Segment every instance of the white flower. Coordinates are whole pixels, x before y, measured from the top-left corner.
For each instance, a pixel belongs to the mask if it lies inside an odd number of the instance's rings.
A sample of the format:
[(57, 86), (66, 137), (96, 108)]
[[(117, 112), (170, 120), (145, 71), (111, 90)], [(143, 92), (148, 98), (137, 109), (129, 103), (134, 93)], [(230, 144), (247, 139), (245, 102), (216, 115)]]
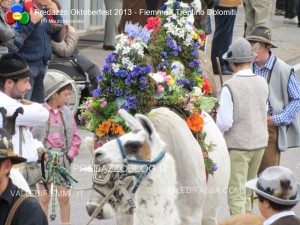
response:
[(164, 78), (163, 75), (158, 72), (159, 73), (151, 73), (150, 76), (158, 83), (163, 83), (164, 82)]
[(123, 49), (122, 55), (124, 55), (130, 53), (131, 48), (129, 46), (125, 46)]
[(168, 5), (172, 4), (175, 0), (169, 0), (164, 4)]
[(114, 72), (118, 72), (120, 68), (120, 65), (118, 64), (112, 63), (112, 70), (113, 68)]
[(130, 62), (127, 64), (127, 68), (131, 71), (133, 71), (134, 65), (132, 62)]
[(171, 75), (176, 76), (183, 77), (184, 71), (184, 65), (179, 61), (174, 61), (171, 66), (172, 70), (171, 68)]
[(191, 93), (192, 95), (197, 96), (202, 96), (203, 94), (202, 90), (200, 89), (202, 88), (197, 87), (193, 87), (193, 91)]

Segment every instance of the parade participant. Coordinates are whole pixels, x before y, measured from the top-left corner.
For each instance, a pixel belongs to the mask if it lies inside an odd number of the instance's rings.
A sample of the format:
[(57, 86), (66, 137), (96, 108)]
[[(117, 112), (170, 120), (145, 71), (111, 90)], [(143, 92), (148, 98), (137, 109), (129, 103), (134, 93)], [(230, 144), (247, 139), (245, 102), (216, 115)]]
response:
[(19, 53), (27, 62), (30, 68), (31, 73), (30, 82), (32, 90), (27, 91), (26, 98), (39, 103), (44, 103), (44, 88), (43, 81), (48, 68), (48, 62), (52, 56), (51, 45), (50, 43), (52, 39), (58, 42), (61, 41), (60, 34), (58, 31), (54, 33), (50, 33), (51, 24), (47, 15), (47, 10), (51, 10), (56, 15), (53, 15), (55, 21), (61, 24), (64, 22), (55, 3), (50, 0), (32, 0), (35, 10), (32, 12), (30, 12), (30, 22), (26, 25), (21, 27), (15, 31), (19, 32), (24, 39), (24, 43), (19, 49)]
[(253, 30), (256, 26), (270, 26), (270, 14), (272, 6), (271, 1), (269, 0), (243, 0), (243, 2), (245, 13), (245, 35), (243, 36), (247, 37)]
[(10, 0), (1, 0), (0, 3), (0, 56), (8, 52), (8, 46), (11, 45), (11, 41), (12, 43), (15, 37), (15, 33), (14, 31), (10, 26), (10, 25), (6, 23), (5, 18), (5, 13), (10, 7)]
[[(47, 73), (44, 81), (45, 89), (46, 101), (44, 105), (51, 115), (48, 121), (42, 125), (34, 127), (32, 130), (33, 136), (39, 140), (44, 142), (45, 147), (49, 148), (53, 151), (58, 151), (61, 155), (60, 161), (62, 167), (66, 168), (70, 173), (71, 169), (71, 164), (75, 156), (79, 154), (79, 150), (81, 142), (73, 115), (70, 110), (65, 104), (69, 101), (71, 94), (73, 80), (69, 79), (62, 75)], [(59, 180), (57, 182), (58, 199), (60, 206), (60, 211), (61, 219), (63, 224), (70, 224), (70, 211), (69, 190), (67, 186)], [(48, 206), (50, 201), (50, 197), (46, 190), (45, 186), (41, 183), (39, 187), (41, 195), (40, 200), (43, 209), (46, 215), (48, 215)], [(49, 190), (52, 183), (48, 183)]]
[(228, 190), (240, 190), (237, 192), (228, 192), (228, 201), (231, 215), (243, 214), (252, 210), (250, 201), (251, 191), (245, 188), (245, 181), (255, 178), (268, 140), (266, 106), (267, 108), (268, 88), (267, 83), (264, 79), (257, 75), (252, 73), (250, 68), (251, 63), (255, 56), (252, 52), (251, 46), (247, 40), (243, 38), (239, 38), (230, 46), (228, 52), (223, 55), (223, 59), (229, 62), (234, 71), (234, 76), (224, 84), (221, 94), (220, 107), (217, 114), (217, 119), (216, 123), (220, 130), (224, 132), (224, 136), (229, 152), (231, 164), (231, 171)]
[[(12, 141), (12, 136), (4, 129), (0, 128), (0, 134), (1, 138), (0, 143), (0, 210), (1, 214), (0, 219), (0, 224), (27, 225), (48, 225), (47, 219), (39, 203), (36, 198), (31, 195), (26, 194), (24, 190), (21, 189), (14, 185), (9, 177), (10, 172), (12, 165), (22, 163), (26, 161), (26, 159), (15, 154), (13, 150)], [(15, 128), (15, 121), (11, 125)]]
[(223, 75), (232, 75), (232, 70), (228, 62), (222, 59), (222, 55), (227, 51), (232, 42), (234, 24), (235, 22), (237, 11), (237, 6), (241, 5), (241, 0), (220, 0), (217, 6), (213, 9), (221, 13), (215, 14), (215, 31), (213, 36), (211, 52), (211, 59), (213, 67), (214, 74), (219, 74), (217, 62), (215, 57), (219, 57), (221, 66), (221, 71)]
[(251, 180), (246, 183), (246, 187), (252, 189), (257, 194), (259, 202), (259, 209), (261, 213), (267, 220), (262, 224), (267, 225), (280, 225), (284, 224), (293, 225), (300, 225), (300, 218), (296, 217), (292, 209), (299, 202), (300, 198), (300, 185), (296, 181), (296, 177), (294, 173), (289, 169), (284, 167), (278, 166), (273, 166), (275, 167), (270, 167), (263, 171), (259, 178)]
[(300, 83), (292, 67), (273, 55), (270, 49), (276, 47), (271, 41), (271, 32), (269, 28), (260, 26), (255, 28), (251, 34), (247, 38), (253, 47), (256, 44), (257, 54), (253, 64), (253, 72), (265, 78), (269, 85), (270, 92), (268, 100), (269, 104), (268, 117), (267, 122), (268, 120), (269, 141), (263, 157), (259, 171), (259, 173), (266, 169), (267, 167), (279, 165), (280, 159), (280, 152), (284, 151), (288, 148), (296, 147), (300, 146), (300, 132), (298, 120), (298, 116), (300, 109)]
[[(30, 186), (31, 190), (36, 190), (35, 186), (41, 178), (39, 171), (37, 167), (38, 153), (37, 149), (44, 146), (41, 143), (34, 139), (28, 127), (44, 123), (49, 119), (49, 112), (41, 105), (24, 99), (26, 92), (31, 88), (29, 83), (30, 71), (26, 62), (21, 56), (15, 53), (6, 53), (0, 59), (0, 107), (4, 107), (7, 111), (7, 115), (12, 115), (16, 110), (17, 108), (22, 107), (24, 111), (24, 114), (18, 116), (16, 122), (16, 133), (14, 134), (12, 139), (14, 147), (15, 154), (21, 155), (27, 159), (25, 168), (21, 171)], [(0, 123), (1, 125), (3, 119), (1, 115)]]

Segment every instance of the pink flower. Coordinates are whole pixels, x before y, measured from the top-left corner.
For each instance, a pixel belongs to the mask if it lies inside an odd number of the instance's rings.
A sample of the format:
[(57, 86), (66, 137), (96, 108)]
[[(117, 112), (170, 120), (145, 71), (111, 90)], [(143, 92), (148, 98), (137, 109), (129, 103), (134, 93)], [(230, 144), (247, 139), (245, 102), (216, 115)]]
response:
[(100, 107), (103, 108), (107, 105), (107, 101), (103, 99), (101, 104)]
[(163, 93), (164, 89), (163, 85), (159, 84), (158, 83), (157, 89), (158, 87), (157, 93), (159, 94)]
[(171, 77), (169, 75), (165, 75), (164, 78), (165, 83), (169, 85), (170, 85), (170, 81)]

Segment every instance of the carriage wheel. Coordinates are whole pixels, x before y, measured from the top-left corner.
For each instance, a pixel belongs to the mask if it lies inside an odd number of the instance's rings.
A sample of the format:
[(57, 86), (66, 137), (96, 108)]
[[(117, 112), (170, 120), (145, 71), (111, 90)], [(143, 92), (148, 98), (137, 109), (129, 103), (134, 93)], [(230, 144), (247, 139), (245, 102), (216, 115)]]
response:
[[(78, 109), (80, 100), (81, 94), (78, 89), (74, 81), (70, 84), (72, 85), (72, 91), (70, 101), (68, 105), (68, 106), (71, 110), (73, 114), (74, 115), (75, 115)], [(69, 79), (73, 80), (69, 75), (62, 71), (54, 69), (48, 69), (48, 72), (50, 72), (55, 75), (55, 74), (59, 74), (64, 76), (68, 78)]]

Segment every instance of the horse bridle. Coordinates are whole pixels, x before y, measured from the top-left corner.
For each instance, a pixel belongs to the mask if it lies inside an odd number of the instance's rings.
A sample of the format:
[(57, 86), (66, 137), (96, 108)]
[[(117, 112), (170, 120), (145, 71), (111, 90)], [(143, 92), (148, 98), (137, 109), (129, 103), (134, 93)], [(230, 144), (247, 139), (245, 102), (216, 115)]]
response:
[[(116, 182), (124, 184), (124, 179), (130, 177), (136, 177), (137, 180), (136, 183), (131, 191), (131, 193), (135, 194), (138, 188), (143, 180), (154, 167), (158, 163), (163, 159), (165, 155), (165, 151), (161, 151), (157, 157), (153, 161), (144, 160), (140, 160), (128, 159), (125, 151), (121, 141), (118, 137), (116, 140), (121, 154), (123, 163), (121, 172), (115, 173), (109, 172), (105, 174), (105, 176), (100, 179), (97, 179), (97, 173), (94, 169), (93, 180), (94, 184), (93, 185), (93, 189), (102, 196), (106, 198), (107, 196), (99, 187), (107, 184), (108, 183), (115, 188), (115, 184)], [(128, 192), (133, 185), (133, 180), (128, 184), (130, 185), (120, 188), (123, 193), (116, 198), (113, 194), (108, 201), (111, 205), (114, 205), (121, 201), (124, 196), (126, 197), (131, 209), (135, 208), (134, 203)], [(146, 167), (146, 169), (139, 173), (128, 173), (128, 164), (133, 164), (142, 165)], [(118, 179), (114, 179), (116, 175)]]

